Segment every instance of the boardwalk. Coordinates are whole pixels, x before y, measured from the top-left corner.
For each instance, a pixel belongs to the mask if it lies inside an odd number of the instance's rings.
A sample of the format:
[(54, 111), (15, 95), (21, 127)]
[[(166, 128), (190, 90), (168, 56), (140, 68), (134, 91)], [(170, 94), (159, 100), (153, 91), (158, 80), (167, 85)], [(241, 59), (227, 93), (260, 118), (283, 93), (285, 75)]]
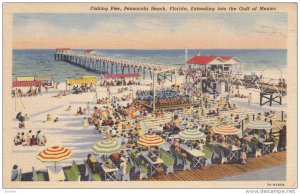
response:
[(226, 177), (255, 171), (256, 170), (268, 168), (281, 165), (286, 163), (286, 152), (280, 152), (256, 158), (249, 158), (247, 165), (239, 164), (218, 164), (210, 166), (205, 167), (201, 169), (196, 169), (189, 171), (184, 171), (186, 172), (181, 171), (174, 174), (168, 173), (170, 174), (156, 178), (153, 177), (145, 181), (210, 181)]

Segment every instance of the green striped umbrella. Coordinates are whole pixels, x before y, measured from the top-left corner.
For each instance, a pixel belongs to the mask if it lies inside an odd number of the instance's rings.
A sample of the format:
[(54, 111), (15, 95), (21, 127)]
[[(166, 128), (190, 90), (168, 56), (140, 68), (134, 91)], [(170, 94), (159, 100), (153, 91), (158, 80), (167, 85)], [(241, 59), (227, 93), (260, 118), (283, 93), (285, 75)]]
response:
[(261, 120), (259, 121), (251, 121), (247, 126), (249, 129), (254, 130), (266, 130), (268, 132), (271, 130), (272, 126), (269, 122), (261, 121)]
[(109, 154), (119, 152), (121, 151), (122, 147), (119, 143), (113, 140), (107, 140), (109, 139), (100, 141), (92, 146), (92, 149), (95, 154)]
[(205, 138), (206, 136), (205, 134), (200, 132), (201, 131), (195, 130), (185, 130), (179, 133), (179, 137), (182, 139), (189, 140), (197, 140)]

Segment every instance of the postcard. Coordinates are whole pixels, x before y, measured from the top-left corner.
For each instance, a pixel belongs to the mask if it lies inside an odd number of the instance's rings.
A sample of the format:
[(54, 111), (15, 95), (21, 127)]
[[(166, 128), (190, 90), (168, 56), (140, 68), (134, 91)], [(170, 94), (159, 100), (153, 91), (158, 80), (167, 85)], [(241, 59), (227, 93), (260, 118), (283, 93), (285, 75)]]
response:
[(297, 3), (3, 3), (3, 185), (3, 189), (32, 188), (209, 188), (294, 189), (297, 185)]

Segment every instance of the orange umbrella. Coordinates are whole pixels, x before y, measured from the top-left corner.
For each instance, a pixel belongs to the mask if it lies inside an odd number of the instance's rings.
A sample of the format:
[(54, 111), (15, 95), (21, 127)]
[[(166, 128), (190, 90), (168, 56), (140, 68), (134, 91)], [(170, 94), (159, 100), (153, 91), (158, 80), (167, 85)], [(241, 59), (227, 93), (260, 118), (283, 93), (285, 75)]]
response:
[(37, 155), (37, 159), (38, 159), (43, 162), (55, 162), (55, 171), (56, 169), (56, 162), (57, 162), (70, 158), (71, 154), (71, 150), (68, 149), (61, 146), (52, 146), (54, 147), (50, 147), (44, 150)]
[(147, 134), (143, 136), (138, 139), (137, 143), (144, 146), (158, 146), (166, 142), (159, 136), (155, 134)]
[(212, 129), (214, 133), (226, 135), (237, 135), (239, 132), (239, 130), (233, 126), (231, 125), (220, 125), (222, 126), (218, 126)]

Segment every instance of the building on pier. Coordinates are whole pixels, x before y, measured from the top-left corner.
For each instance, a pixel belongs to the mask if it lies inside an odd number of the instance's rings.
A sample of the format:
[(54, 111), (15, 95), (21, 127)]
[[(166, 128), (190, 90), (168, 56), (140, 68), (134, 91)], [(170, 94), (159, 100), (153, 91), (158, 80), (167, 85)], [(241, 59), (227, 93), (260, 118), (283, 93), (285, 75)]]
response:
[(198, 86), (203, 92), (207, 92), (215, 94), (222, 94), (229, 90), (224, 81), (220, 80), (219, 77), (227, 76), (233, 73), (242, 73), (243, 66), (240, 60), (234, 57), (230, 56), (203, 56), (199, 54), (193, 57), (187, 61), (188, 67), (186, 77), (193, 77), (193, 83), (191, 84)]
[(65, 53), (66, 54), (71, 52), (71, 49), (69, 48), (57, 48), (54, 55), (55, 60), (64, 60)]
[(200, 90), (207, 93), (218, 94), (222, 95), (229, 91), (231, 86), (242, 86), (247, 89), (253, 88), (258, 90), (260, 94), (260, 107), (268, 103), (271, 107), (273, 102), (274, 103), (282, 104), (282, 97), (287, 94), (287, 89), (285, 84), (278, 84), (281, 80), (267, 78), (263, 78), (263, 75), (259, 76), (255, 74), (248, 75), (243, 73), (243, 63), (238, 59), (234, 57), (230, 56), (203, 56), (197, 55), (186, 62), (189, 66), (186, 74), (188, 79), (188, 77), (193, 77), (192, 86), (198, 86)]

